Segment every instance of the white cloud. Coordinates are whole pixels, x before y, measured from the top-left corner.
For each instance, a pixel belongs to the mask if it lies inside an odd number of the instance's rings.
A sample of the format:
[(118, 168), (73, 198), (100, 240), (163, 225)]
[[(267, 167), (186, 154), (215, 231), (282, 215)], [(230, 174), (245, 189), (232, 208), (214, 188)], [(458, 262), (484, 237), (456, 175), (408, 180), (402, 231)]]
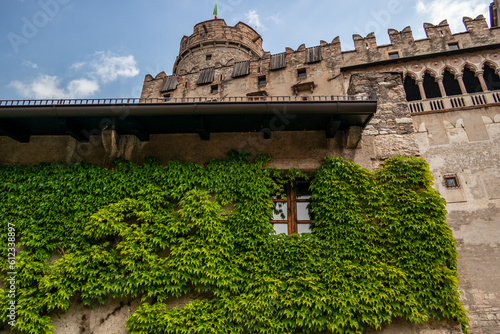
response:
[[(116, 80), (120, 77), (129, 78), (137, 76), (139, 74), (139, 70), (137, 67), (137, 63), (133, 55), (123, 56), (119, 56), (109, 52), (100, 51), (95, 54), (96, 59), (95, 59), (88, 64), (93, 68), (95, 76), (96, 74), (103, 83), (108, 83)], [(78, 65), (76, 63), (72, 66)]]
[(67, 90), (69, 94), (74, 96), (75, 97), (88, 97), (96, 93), (100, 88), (98, 83), (94, 81), (86, 79), (77, 79), (79, 80), (74, 80), (69, 83), (67, 89)]
[(430, 23), (437, 24), (446, 19), (447, 19), (453, 34), (454, 33), (465, 29), (462, 20), (465, 15), (466, 16), (475, 17), (481, 14), (486, 16), (488, 13), (488, 5), (482, 0), (419, 0), (416, 7), (418, 13), (425, 14), (429, 16)]
[(83, 68), (86, 64), (85, 62), (78, 62), (80, 63), (76, 63), (72, 64), (70, 68), (77, 71)]
[(249, 25), (254, 27), (258, 30), (266, 30), (266, 28), (262, 23), (259, 14), (255, 11), (257, 10), (250, 10), (246, 15), (248, 22)]
[[(123, 56), (116, 55), (110, 52), (99, 51), (92, 55), (90, 60), (86, 62), (75, 62), (69, 69), (81, 73), (81, 78), (70, 80), (65, 87), (61, 80), (58, 76), (45, 75), (41, 75), (30, 82), (12, 81), (9, 85), (10, 88), (14, 88), (18, 94), (25, 98), (34, 99), (54, 99), (77, 98), (88, 98), (100, 90), (100, 84), (108, 84), (120, 78), (129, 78), (137, 76), (140, 73), (133, 55)], [(24, 64), (33, 68), (37, 68), (39, 66), (29, 61)]]
[(23, 64), (23, 66), (29, 67), (33, 69), (37, 69), (38, 67), (38, 65), (37, 64), (30, 61), (24, 61)]
[(84, 98), (96, 93), (99, 89), (99, 85), (97, 82), (85, 79), (72, 80), (65, 89), (60, 87), (61, 81), (57, 76), (41, 75), (30, 83), (25, 83), (18, 81), (12, 81), (9, 85), (9, 87), (16, 89), (18, 94), (26, 98), (35, 99), (51, 99), (74, 98)]
[(283, 21), (279, 14), (273, 14), (273, 15), (266, 17), (266, 19), (271, 21), (276, 24), (281, 24)]

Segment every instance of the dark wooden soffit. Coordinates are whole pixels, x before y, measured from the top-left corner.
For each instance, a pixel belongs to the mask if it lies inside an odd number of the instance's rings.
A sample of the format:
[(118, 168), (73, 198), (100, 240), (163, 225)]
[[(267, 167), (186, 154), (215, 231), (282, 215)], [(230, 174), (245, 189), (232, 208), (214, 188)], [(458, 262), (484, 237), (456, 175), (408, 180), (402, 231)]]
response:
[(91, 135), (97, 135), (106, 130), (114, 130), (121, 135), (135, 135), (142, 141), (148, 141), (151, 134), (181, 134), (198, 133), (203, 140), (208, 140), (211, 133), (238, 133), (263, 132), (265, 138), (271, 138), (273, 132), (288, 131), (325, 131), (327, 139), (334, 137), (337, 131), (346, 130), (352, 126), (365, 127), (376, 112), (377, 101), (368, 100), (366, 101), (345, 101), (239, 102), (162, 103), (157, 103), (78, 105), (0, 106), (0, 135), (8, 136), (20, 142), (29, 142), (31, 136), (50, 136), (69, 135), (81, 142), (89, 141)]

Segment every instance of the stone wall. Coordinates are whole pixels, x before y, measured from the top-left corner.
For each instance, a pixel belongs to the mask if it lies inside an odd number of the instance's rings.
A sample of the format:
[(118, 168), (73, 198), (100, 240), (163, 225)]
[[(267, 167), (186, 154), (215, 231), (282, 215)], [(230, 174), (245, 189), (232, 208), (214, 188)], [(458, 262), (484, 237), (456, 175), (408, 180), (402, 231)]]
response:
[[(212, 85), (219, 85), (221, 89), (213, 96), (218, 98), (240, 96), (263, 91), (270, 96), (309, 95), (345, 95), (348, 90), (351, 70), (344, 70), (347, 68), (366, 65), (372, 67), (377, 64), (384, 67), (377, 71), (398, 72), (411, 76), (416, 80), (422, 79), (424, 73), (429, 72), (437, 79), (446, 68), (454, 74), (461, 73), (466, 64), (475, 72), (480, 71), (485, 63), (500, 73), (500, 55), (497, 51), (500, 38), (500, 27), (489, 28), (483, 15), (473, 19), (465, 17), (464, 22), (467, 31), (453, 35), (446, 20), (436, 25), (426, 23), (424, 27), (428, 38), (415, 41), (409, 26), (400, 32), (389, 28), (390, 45), (377, 46), (376, 36), (372, 33), (365, 37), (354, 35), (355, 50), (342, 52), (339, 37), (334, 38), (331, 43), (320, 41), (322, 61), (314, 63), (306, 63), (306, 46), (302, 45), (297, 49), (286, 48), (287, 67), (281, 70), (269, 71), (271, 55), (262, 49), (262, 37), (250, 27), (240, 22), (234, 27), (228, 27), (223, 20), (212, 20), (200, 23), (195, 26), (193, 35), (182, 38), (180, 53), (173, 72), (179, 76), (179, 84), (177, 89), (167, 93), (172, 97), (210, 96), (210, 85), (196, 85), (200, 70), (209, 67), (215, 67), (215, 79)], [(151, 80), (152, 76), (148, 74), (144, 82), (143, 97), (162, 97), (160, 90), (161, 85)], [(232, 79), (234, 61), (250, 60), (250, 76)], [(305, 78), (298, 78), (297, 69), (306, 69), (307, 74)], [(258, 78), (262, 76), (266, 76), (266, 86), (258, 86)], [(452, 50), (451, 44), (457, 44), (458, 50)], [(397, 54), (398, 59), (391, 59), (393, 53)], [(213, 57), (209, 60), (205, 59), (208, 54)]]
[[(470, 312), (471, 334), (491, 334), (500, 333), (500, 173), (499, 169), (500, 153), (500, 106), (492, 106), (456, 112), (435, 113), (424, 115), (414, 115), (415, 127), (420, 130), (415, 137), (420, 149), (420, 155), (429, 162), (431, 170), (436, 180), (435, 187), (447, 201), (448, 223), (452, 229), (458, 244), (460, 288), (464, 291), (462, 301), (466, 309)], [(448, 175), (455, 175), (458, 179), (459, 187), (447, 187), (443, 178)]]
[[(264, 139), (261, 133), (220, 133), (211, 135), (210, 141), (202, 141), (198, 135), (185, 134), (171, 135), (152, 135), (149, 142), (141, 142), (133, 136), (118, 136), (111, 131), (92, 137), (88, 144), (79, 143), (68, 136), (52, 137), (33, 137), (30, 143), (22, 144), (0, 136), (0, 165), (30, 165), (42, 162), (70, 162), (84, 161), (107, 167), (114, 158), (123, 158), (140, 163), (148, 156), (156, 156), (162, 164), (175, 160), (203, 163), (214, 158), (224, 158), (229, 150), (234, 149), (254, 154), (265, 153), (273, 156), (269, 166), (281, 169), (298, 168), (307, 172), (316, 170), (326, 156), (340, 156), (374, 170), (383, 160), (396, 155), (421, 156), (428, 161), (436, 181), (435, 186), (447, 201), (448, 221), (458, 242), (460, 287), (464, 291), (463, 304), (471, 313), (471, 334), (487, 334), (500, 333), (500, 170), (500, 103), (420, 114), (410, 114), (402, 82), (407, 74), (418, 81), (427, 72), (438, 78), (446, 69), (457, 76), (467, 65), (478, 73), (485, 64), (500, 72), (499, 28), (488, 28), (483, 16), (475, 19), (463, 18), (468, 31), (453, 35), (446, 20), (437, 25), (425, 24), (426, 39), (415, 41), (409, 27), (401, 31), (389, 30), (391, 45), (378, 46), (374, 35), (354, 36), (356, 50), (343, 52), (338, 37), (330, 43), (320, 41), (322, 61), (306, 64), (306, 46), (302, 45), (296, 50), (286, 48), (287, 67), (273, 71), (269, 70), (271, 55), (262, 50), (262, 39), (253, 29), (242, 23), (228, 28), (222, 19), (203, 22), (195, 26), (193, 35), (183, 38), (179, 57), (174, 72), (180, 77), (177, 89), (168, 93), (171, 98), (194, 97), (210, 97), (219, 98), (260, 94), (272, 96), (309, 95), (337, 95), (366, 96), (375, 93), (378, 100), (377, 114), (364, 130), (361, 142), (347, 146), (349, 134), (341, 131), (335, 139), (326, 139), (324, 131), (275, 132), (271, 139)], [(66, 314), (54, 314), (56, 333), (125, 333), (124, 324), (137, 305), (136, 301), (112, 301), (104, 307), (88, 311), (77, 304)], [(418, 326), (397, 322), (381, 333), (455, 334), (461, 332), (454, 324), (432, 323)], [(163, 72), (154, 77), (146, 75), (142, 97), (147, 98), (163, 97), (160, 89), (167, 74)], [(232, 79), (234, 61), (250, 59), (250, 75)], [(215, 66), (215, 80), (208, 85), (196, 85), (200, 69)], [(450, 175), (455, 175), (460, 187), (446, 187), (445, 178)], [(459, 50), (450, 50), (450, 43), (458, 43)], [(306, 77), (299, 77), (297, 71), (305, 68)], [(398, 53), (399, 58), (390, 60), (390, 53)], [(267, 82), (259, 86), (259, 78), (264, 76)], [(215, 84), (218, 93), (210, 94)], [(207, 54), (213, 55), (210, 60), (205, 59)]]
[[(245, 23), (240, 22), (233, 27), (227, 26), (224, 20), (219, 19), (202, 22), (195, 25), (193, 35), (182, 37), (179, 55), (174, 66), (174, 74), (180, 74), (193, 68), (197, 62), (204, 62), (206, 53), (203, 49), (212, 47), (216, 47), (219, 51), (229, 47), (235, 54), (235, 60), (246, 60), (253, 56), (258, 58), (263, 56), (264, 52), (262, 48), (262, 37), (253, 29)], [(213, 65), (218, 62), (225, 64), (229, 59), (224, 60), (224, 57), (220, 56), (218, 51), (212, 54)], [(201, 69), (205, 67), (198, 67)]]

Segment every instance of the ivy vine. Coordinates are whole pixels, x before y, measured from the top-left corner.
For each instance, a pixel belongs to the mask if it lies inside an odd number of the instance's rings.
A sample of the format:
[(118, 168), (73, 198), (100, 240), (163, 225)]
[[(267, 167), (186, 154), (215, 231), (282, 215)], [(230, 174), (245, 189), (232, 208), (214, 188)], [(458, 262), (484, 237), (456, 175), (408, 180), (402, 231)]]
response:
[[(286, 173), (266, 167), (270, 157), (260, 155), (251, 162), (246, 155), (231, 152), (226, 160), (213, 160), (202, 166), (192, 163), (171, 162), (163, 167), (153, 158), (140, 165), (117, 160), (108, 170), (87, 164), (49, 164), (26, 167), (0, 167), (0, 234), (7, 237), (9, 224), (15, 224), (18, 253), (16, 259), (16, 321), (12, 328), (24, 333), (53, 333), (49, 313), (66, 311), (76, 300), (91, 308), (112, 298), (140, 299), (142, 303), (127, 321), (129, 333), (362, 333), (368, 328), (379, 329), (400, 317), (417, 324), (433, 319), (454, 319), (468, 332), (468, 319), (459, 298), (455, 240), (445, 220), (445, 202), (432, 187), (433, 178), (423, 159), (398, 157), (387, 160), (379, 170), (371, 172), (343, 159), (327, 158), (311, 182), (312, 197), (313, 233), (287, 236), (275, 234), (269, 220), (272, 216), (272, 195), (282, 193), (287, 180), (302, 175), (297, 169)], [(0, 291), (0, 326), (8, 327), (8, 289), (6, 283)], [(182, 308), (168, 308), (172, 300), (190, 294), (199, 297)], [(1, 257), (1, 279), (7, 283), (9, 263), (5, 255)], [(0, 252), (7, 255), (8, 245), (3, 237)], [(56, 253), (61, 259), (51, 261)]]

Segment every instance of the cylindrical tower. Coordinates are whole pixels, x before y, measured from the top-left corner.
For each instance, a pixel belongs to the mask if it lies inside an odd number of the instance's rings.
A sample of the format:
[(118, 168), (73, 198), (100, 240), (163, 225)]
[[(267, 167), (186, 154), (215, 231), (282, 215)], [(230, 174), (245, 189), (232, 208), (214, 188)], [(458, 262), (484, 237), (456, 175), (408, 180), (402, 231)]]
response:
[(223, 19), (217, 19), (199, 23), (195, 25), (193, 34), (190, 36), (184, 36), (181, 41), (179, 56), (177, 58), (173, 69), (174, 74), (184, 74), (191, 71), (196, 68), (201, 69), (214, 66), (218, 64), (225, 65), (231, 60), (238, 61), (247, 60), (253, 57), (261, 57), (265, 54), (262, 48), (262, 37), (252, 28), (244, 23), (240, 22), (233, 27), (228, 26)]

